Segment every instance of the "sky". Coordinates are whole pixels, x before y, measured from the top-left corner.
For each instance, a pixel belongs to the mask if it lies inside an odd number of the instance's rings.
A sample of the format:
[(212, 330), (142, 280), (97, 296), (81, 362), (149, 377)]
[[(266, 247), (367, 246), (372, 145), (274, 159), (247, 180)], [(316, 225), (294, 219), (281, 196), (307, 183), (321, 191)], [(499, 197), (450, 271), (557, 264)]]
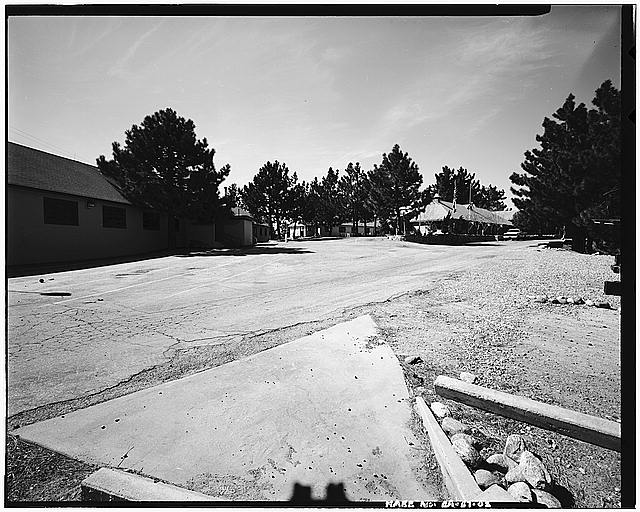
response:
[(197, 138), (205, 138), (216, 151), (216, 167), (229, 163), (232, 171), (225, 184), (247, 184), (265, 162), (279, 160), (306, 181), (324, 175), (329, 167), (344, 169), (350, 161), (369, 171), (397, 144), (418, 164), (426, 187), (443, 166), (467, 168), (485, 185), (493, 184), (509, 193), (511, 172), (519, 172), (524, 152), (535, 147), (542, 121), (560, 107), (570, 93), (590, 107), (594, 92), (606, 78), (620, 88), (620, 7), (596, 5), (570, 6), (553, 7), (550, 14), (533, 17), (134, 17), (10, 17), (8, 21), (8, 140), (94, 165), (99, 154), (111, 157), (112, 141), (124, 142), (125, 131), (156, 111), (170, 107), (195, 122)]

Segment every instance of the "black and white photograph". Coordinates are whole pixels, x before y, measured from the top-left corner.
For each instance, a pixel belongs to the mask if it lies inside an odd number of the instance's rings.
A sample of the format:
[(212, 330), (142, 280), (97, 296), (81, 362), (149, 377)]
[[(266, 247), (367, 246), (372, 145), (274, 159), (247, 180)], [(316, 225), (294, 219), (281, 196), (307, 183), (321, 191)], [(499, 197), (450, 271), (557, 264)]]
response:
[(198, 507), (575, 508), (580, 510), (635, 507), (635, 4), (303, 5), (153, 5), (5, 4), (5, 385), (4, 506), (9, 507), (193, 506)]

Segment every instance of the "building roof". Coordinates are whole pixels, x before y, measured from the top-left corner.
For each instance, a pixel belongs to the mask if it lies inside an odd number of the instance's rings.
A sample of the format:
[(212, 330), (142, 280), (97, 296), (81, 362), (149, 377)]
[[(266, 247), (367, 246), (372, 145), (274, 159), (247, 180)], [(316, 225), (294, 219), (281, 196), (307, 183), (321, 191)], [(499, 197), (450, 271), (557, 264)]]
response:
[(454, 212), (453, 203), (436, 199), (428, 204), (422, 212), (420, 212), (413, 222), (426, 222), (441, 221), (450, 218), (492, 224), (511, 225), (510, 220), (505, 219), (496, 213), (473, 205), (465, 204), (457, 204)]
[(240, 207), (231, 207), (231, 212), (234, 217), (244, 217), (253, 220), (253, 217), (248, 210), (245, 209)]
[(67, 194), (119, 203), (131, 204), (100, 171), (97, 167), (10, 142), (8, 146), (7, 184), (12, 185), (26, 187), (47, 191)]
[(506, 210), (499, 211), (493, 212), (493, 213), (508, 221), (512, 221), (513, 217), (518, 210), (516, 209), (508, 209)]

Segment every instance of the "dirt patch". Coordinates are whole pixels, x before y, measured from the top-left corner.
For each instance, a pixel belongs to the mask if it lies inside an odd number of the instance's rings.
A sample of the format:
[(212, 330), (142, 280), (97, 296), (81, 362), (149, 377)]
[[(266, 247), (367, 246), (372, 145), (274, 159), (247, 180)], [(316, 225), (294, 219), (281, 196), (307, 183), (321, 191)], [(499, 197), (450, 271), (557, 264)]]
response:
[(8, 433), (6, 440), (5, 460), (6, 464), (6, 490), (5, 498), (7, 502), (70, 502), (81, 501), (80, 482), (99, 468), (92, 465), (84, 463), (32, 444), (23, 441)]
[[(473, 428), (478, 435), (487, 439), (483, 456), (501, 451), (507, 436), (512, 433), (522, 433), (533, 452), (543, 460), (556, 483), (555, 493), (565, 507), (590, 508), (621, 507), (621, 454), (440, 398), (435, 392), (432, 381), (439, 375), (458, 377), (463, 370), (476, 374), (481, 385), (620, 422), (620, 317), (618, 309), (601, 309), (580, 305), (538, 304), (527, 298), (529, 294), (572, 295), (610, 302), (615, 308), (619, 307), (619, 298), (602, 296), (602, 280), (611, 278), (607, 259), (567, 252), (523, 250), (519, 258), (506, 258), (483, 266), (481, 272), (463, 272), (443, 282), (432, 294), (412, 294), (372, 308), (372, 312), (387, 341), (398, 355), (410, 388), (424, 387), (423, 395), (427, 403), (440, 400), (450, 407), (453, 416)], [(422, 362), (410, 365), (405, 364), (403, 355), (420, 355)]]

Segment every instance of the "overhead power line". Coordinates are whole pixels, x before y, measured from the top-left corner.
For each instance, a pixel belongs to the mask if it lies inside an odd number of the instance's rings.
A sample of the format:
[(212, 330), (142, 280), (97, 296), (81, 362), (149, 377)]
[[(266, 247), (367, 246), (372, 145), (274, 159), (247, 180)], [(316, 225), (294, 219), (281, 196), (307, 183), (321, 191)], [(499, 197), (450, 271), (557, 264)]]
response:
[(14, 133), (18, 138), (22, 137), (22, 138), (30, 140), (30, 143), (37, 143), (40, 145), (46, 146), (49, 150), (53, 150), (57, 151), (70, 158), (75, 159), (77, 158), (76, 154), (54, 144), (40, 138), (16, 127), (10, 125), (10, 130), (14, 132)]

